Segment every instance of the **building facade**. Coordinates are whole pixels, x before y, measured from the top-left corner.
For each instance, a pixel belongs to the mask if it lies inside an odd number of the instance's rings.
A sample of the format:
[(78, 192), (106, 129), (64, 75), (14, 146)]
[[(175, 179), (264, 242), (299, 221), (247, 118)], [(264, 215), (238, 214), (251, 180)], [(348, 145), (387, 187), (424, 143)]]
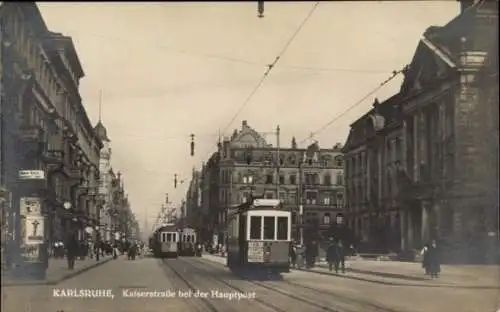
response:
[(462, 13), (443, 27), (429, 27), (420, 41), (412, 61), (405, 72), (405, 78), (398, 94), (379, 104), (353, 124), (344, 151), (346, 159), (347, 209), (349, 219), (356, 231), (371, 247), (398, 250), (407, 250), (419, 248), (431, 239), (439, 239), (448, 261), (481, 261), (490, 254), (492, 241), (498, 238), (498, 216), (498, 143), (483, 139), (493, 134), (498, 135), (498, 64), (497, 59), (498, 1), (463, 1)]
[(198, 233), (201, 233), (203, 229), (203, 218), (201, 206), (201, 171), (193, 170), (191, 179), (189, 183), (188, 189), (186, 193), (186, 198), (183, 202), (181, 206), (181, 219), (184, 220), (185, 225), (193, 228), (197, 229)]
[[(217, 152), (212, 155), (203, 167), (200, 185), (203, 222), (207, 230), (206, 239), (210, 239), (214, 235), (218, 236), (219, 243), (224, 243), (225, 218), (228, 210), (247, 201), (252, 197), (275, 198), (282, 200), (284, 207), (292, 212), (292, 233), (297, 239), (299, 234), (298, 228), (304, 227), (304, 239), (320, 239), (327, 231), (336, 214), (343, 211), (343, 157), (340, 150), (340, 145), (327, 149), (320, 148), (317, 142), (304, 149), (298, 148), (294, 139), (290, 146), (273, 146), (243, 120), (241, 130), (235, 130), (232, 136), (219, 143)], [(302, 206), (303, 216), (298, 218)]]
[(100, 151), (99, 170), (99, 186), (98, 193), (102, 203), (102, 209), (100, 213), (100, 225), (101, 229), (100, 231), (101, 235), (106, 241), (110, 241), (112, 237), (112, 233), (111, 218), (108, 212), (112, 206), (112, 199), (111, 184), (114, 177), (111, 162), (112, 151), (111, 146), (111, 142), (107, 134), (107, 130), (101, 121), (99, 121), (94, 129), (100, 139), (103, 143), (103, 147)]
[(80, 79), (84, 77), (84, 73), (71, 38), (48, 30), (35, 3), (4, 3), (0, 9), (2, 32), (2, 75), (4, 88), (5, 120), (8, 120), (3, 137), (7, 140), (2, 148), (4, 168), (3, 173), (4, 181), (11, 194), (12, 201), (9, 210), (11, 220), (10, 232), (16, 233), (17, 245), (22, 245), (24, 232), (27, 220), (32, 216), (26, 214), (24, 202), (28, 199), (35, 200), (40, 208), (39, 213), (45, 218), (44, 229), (44, 237), (46, 242), (62, 239), (67, 231), (76, 230), (82, 238), (85, 227), (93, 227), (99, 224), (98, 201), (96, 197), (96, 182), (99, 175), (98, 168), (99, 150), (102, 144), (91, 127), (79, 93)]

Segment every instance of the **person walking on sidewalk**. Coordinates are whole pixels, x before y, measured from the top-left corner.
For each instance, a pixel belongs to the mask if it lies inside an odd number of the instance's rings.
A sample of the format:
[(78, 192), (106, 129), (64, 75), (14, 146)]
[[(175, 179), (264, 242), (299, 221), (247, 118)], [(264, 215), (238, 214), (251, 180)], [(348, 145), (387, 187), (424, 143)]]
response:
[(336, 260), (336, 249), (337, 247), (332, 236), (329, 239), (328, 246), (326, 252), (326, 259), (328, 263), (329, 271), (331, 271), (333, 270), (333, 266)]
[(289, 247), (289, 251), (290, 263), (292, 267), (295, 267), (296, 265), (297, 256), (296, 249), (296, 243), (293, 241), (291, 241)]
[(79, 243), (75, 233), (70, 233), (68, 237), (65, 245), (66, 247), (66, 253), (69, 271), (74, 269), (75, 262), (75, 258), (78, 256), (79, 248)]
[(429, 245), (427, 242), (422, 249), (420, 253), (420, 254), (422, 257), (422, 267), (425, 271), (425, 273), (426, 275), (430, 275), (429, 266), (429, 259), (428, 255)]
[(440, 255), (439, 248), (438, 248), (436, 240), (432, 240), (431, 246), (429, 246), (429, 248), (427, 252), (429, 271), (431, 278), (438, 278), (440, 273)]
[(339, 239), (335, 247), (335, 259), (334, 264), (335, 272), (338, 274), (339, 269), (341, 269), (343, 274), (345, 274), (345, 255), (346, 253), (343, 242)]

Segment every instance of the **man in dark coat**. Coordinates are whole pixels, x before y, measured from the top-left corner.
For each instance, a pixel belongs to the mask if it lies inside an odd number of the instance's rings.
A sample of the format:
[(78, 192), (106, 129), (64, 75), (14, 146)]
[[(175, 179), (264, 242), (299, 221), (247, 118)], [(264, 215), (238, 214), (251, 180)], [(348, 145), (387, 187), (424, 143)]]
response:
[(440, 258), (439, 249), (438, 249), (436, 240), (433, 240), (427, 252), (427, 261), (429, 269), (429, 272), (432, 278), (436, 278), (439, 276), (440, 270)]
[(328, 264), (329, 270), (332, 271), (334, 263), (335, 263), (336, 259), (336, 245), (332, 236), (331, 238), (330, 236), (326, 253), (326, 257)]
[(341, 269), (343, 274), (344, 272), (345, 274), (345, 261), (346, 249), (343, 242), (340, 240), (338, 240), (335, 246), (335, 259), (334, 263), (335, 271), (337, 274), (340, 268)]
[(73, 232), (68, 235), (65, 245), (66, 247), (67, 260), (68, 264), (68, 269), (73, 270), (74, 268), (75, 263), (75, 259), (78, 255), (79, 251), (79, 242), (76, 236), (76, 233)]

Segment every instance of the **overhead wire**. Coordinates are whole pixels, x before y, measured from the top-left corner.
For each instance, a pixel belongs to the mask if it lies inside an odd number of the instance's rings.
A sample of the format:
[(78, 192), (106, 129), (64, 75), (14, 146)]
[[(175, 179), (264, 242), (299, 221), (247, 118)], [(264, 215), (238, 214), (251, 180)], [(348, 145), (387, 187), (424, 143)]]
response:
[(318, 129), (310, 134), (310, 135), (299, 142), (301, 144), (312, 138), (326, 129), (341, 118), (345, 116), (349, 112), (363, 103), (366, 99), (370, 97), (377, 92), (382, 88), (389, 82), (400, 74), (406, 72), (407, 66), (402, 69), (397, 71), (393, 71), (392, 75), (387, 79), (379, 84), (379, 85), (364, 96), (335, 117)]
[(273, 68), (274, 68), (281, 58), (286, 52), (292, 43), (305, 25), (311, 17), (314, 12), (319, 5), (320, 2), (318, 0), (313, 6), (304, 19), (299, 25), (278, 55), (271, 64), (269, 64), (267, 69), (255, 87), (245, 99), (243, 103), (237, 111), (236, 113), (231, 119), (227, 126), (223, 129), (222, 133), (226, 133), (225, 132), (248, 104), (250, 103), (250, 101), (263, 84), (271, 72)]
[[(230, 120), (228, 124), (224, 127), (221, 132), (222, 136), (244, 109), (250, 102), (253, 97), (262, 86), (268, 77), (270, 73), (290, 46), (296, 37), (311, 17), (315, 10), (319, 6), (320, 2), (318, 0), (313, 6), (306, 16), (296, 29), (292, 35), (286, 43), (283, 48), (278, 55), (271, 64), (267, 65), (267, 69), (266, 70), (256, 85), (247, 96), (244, 100), (242, 104)], [(206, 159), (213, 152), (209, 151), (206, 156), (201, 159)]]
[[(155, 43), (155, 48), (159, 48), (171, 51), (175, 53), (190, 55), (195, 56), (221, 60), (236, 63), (245, 64), (264, 67), (269, 65), (255, 61), (234, 57), (230, 56), (211, 53), (197, 52), (190, 51), (185, 49), (180, 49), (170, 46), (162, 44)], [(338, 68), (318, 67), (287, 65), (285, 65), (281, 67), (283, 69), (300, 70), (318, 72), (344, 72), (368, 74), (376, 74), (385, 73), (385, 71), (373, 69), (368, 69), (364, 70), (360, 69)], [(92, 34), (92, 36), (99, 37), (105, 39), (109, 39), (122, 42), (126, 41), (122, 38), (113, 36), (98, 34)], [(141, 45), (137, 45), (135, 46), (147, 47), (148, 45), (143, 44)]]

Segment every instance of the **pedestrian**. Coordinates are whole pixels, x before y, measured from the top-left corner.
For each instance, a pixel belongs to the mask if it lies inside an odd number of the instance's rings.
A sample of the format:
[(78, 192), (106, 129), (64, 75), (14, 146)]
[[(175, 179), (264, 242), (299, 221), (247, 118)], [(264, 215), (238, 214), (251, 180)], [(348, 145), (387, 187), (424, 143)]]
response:
[(330, 237), (329, 240), (326, 255), (327, 260), (329, 269), (329, 271), (332, 271), (333, 269), (334, 264), (336, 260), (336, 245), (334, 240), (333, 237)]
[(422, 257), (422, 267), (425, 271), (426, 276), (427, 275), (430, 275), (429, 266), (429, 261), (428, 253), (429, 245), (427, 242), (422, 249), (420, 253), (420, 254)]
[(68, 236), (65, 246), (66, 246), (66, 253), (68, 265), (68, 270), (74, 270), (75, 260), (78, 255), (79, 251), (79, 243), (75, 233), (70, 233)]
[(429, 271), (431, 278), (438, 278), (440, 273), (440, 253), (436, 240), (432, 240), (431, 244), (429, 247), (427, 252)]
[(290, 263), (292, 267), (294, 267), (296, 266), (297, 254), (296, 243), (292, 241), (289, 246), (289, 251)]
[(335, 272), (338, 274), (339, 269), (341, 269), (343, 274), (345, 274), (345, 249), (342, 240), (338, 240), (338, 241), (335, 248), (335, 259), (334, 264)]

